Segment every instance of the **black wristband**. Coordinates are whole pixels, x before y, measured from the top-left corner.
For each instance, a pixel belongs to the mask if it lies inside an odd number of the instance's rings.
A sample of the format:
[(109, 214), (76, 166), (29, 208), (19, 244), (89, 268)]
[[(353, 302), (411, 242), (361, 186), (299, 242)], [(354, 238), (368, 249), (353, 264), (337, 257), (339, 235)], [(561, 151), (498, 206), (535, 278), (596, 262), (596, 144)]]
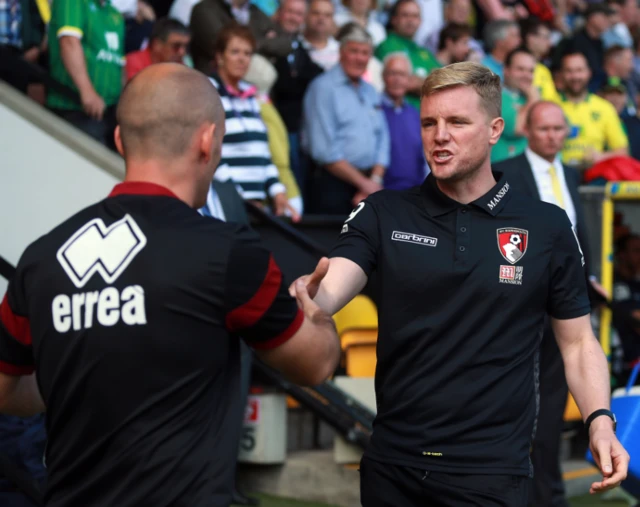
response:
[(615, 434), (617, 425), (617, 421), (614, 413), (607, 409), (600, 409), (595, 411), (589, 416), (585, 422), (585, 426), (588, 433), (591, 424), (594, 419), (600, 416), (607, 415), (613, 422), (613, 430)]

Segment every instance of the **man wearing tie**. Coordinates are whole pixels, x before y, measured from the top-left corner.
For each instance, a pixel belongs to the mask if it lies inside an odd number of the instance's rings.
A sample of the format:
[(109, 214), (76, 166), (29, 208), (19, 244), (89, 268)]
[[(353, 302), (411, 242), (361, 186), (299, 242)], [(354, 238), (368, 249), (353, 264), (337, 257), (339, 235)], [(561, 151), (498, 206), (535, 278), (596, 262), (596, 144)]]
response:
[[(507, 180), (514, 190), (562, 207), (568, 215), (583, 251), (588, 253), (585, 220), (578, 193), (579, 175), (575, 169), (562, 165), (560, 155), (568, 129), (563, 111), (556, 103), (542, 101), (532, 106), (527, 117), (525, 132), (528, 139), (528, 146), (523, 154), (494, 165), (494, 170), (505, 173)], [(529, 505), (539, 507), (567, 507), (559, 460), (560, 440), (563, 427), (563, 418), (568, 392), (562, 359), (550, 326), (546, 326), (540, 348), (540, 404), (536, 435), (533, 443), (531, 457), (534, 469), (534, 481), (529, 490)]]

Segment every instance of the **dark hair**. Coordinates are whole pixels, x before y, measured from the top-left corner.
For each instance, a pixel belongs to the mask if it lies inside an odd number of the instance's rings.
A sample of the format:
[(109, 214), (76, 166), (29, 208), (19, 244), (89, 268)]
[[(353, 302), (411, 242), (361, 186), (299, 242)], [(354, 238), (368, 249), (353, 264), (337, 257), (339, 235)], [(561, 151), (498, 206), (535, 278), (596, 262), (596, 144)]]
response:
[(219, 33), (214, 43), (214, 53), (219, 54), (225, 52), (230, 41), (234, 36), (248, 42), (251, 46), (254, 52), (256, 48), (256, 40), (250, 29), (246, 26), (241, 25), (234, 22), (224, 27)]
[(150, 41), (157, 40), (161, 40), (162, 42), (166, 42), (172, 33), (177, 33), (183, 35), (189, 35), (190, 33), (188, 28), (180, 21), (172, 18), (165, 18), (167, 17), (158, 19), (154, 24), (150, 36)]
[(394, 4), (393, 4), (389, 12), (388, 21), (385, 27), (387, 32), (393, 31), (392, 21), (394, 17), (398, 14), (399, 8), (403, 5), (410, 3), (414, 3), (418, 5), (417, 0), (399, 0)]
[(630, 242), (640, 239), (640, 236), (636, 234), (627, 234), (617, 239), (614, 244), (614, 251), (616, 255), (624, 251), (628, 248)]
[(520, 22), (521, 36), (523, 41), (526, 45), (526, 37), (533, 35), (537, 35), (541, 28), (549, 28), (548, 24), (544, 22), (538, 18), (534, 16), (529, 17), (524, 19)]
[(510, 67), (515, 56), (519, 54), (526, 54), (530, 56), (535, 59), (535, 58), (531, 51), (524, 47), (519, 47), (509, 52), (505, 58), (504, 67)]
[(589, 67), (589, 63), (587, 58), (585, 54), (581, 51), (574, 47), (570, 46), (561, 56), (559, 64), (559, 69), (562, 69), (565, 61), (569, 57), (578, 56), (582, 56)]
[(444, 27), (440, 33), (438, 46), (438, 50), (441, 50), (445, 48), (446, 42), (450, 38), (454, 43), (466, 36), (471, 37), (473, 32), (472, 27), (466, 24), (449, 23)]

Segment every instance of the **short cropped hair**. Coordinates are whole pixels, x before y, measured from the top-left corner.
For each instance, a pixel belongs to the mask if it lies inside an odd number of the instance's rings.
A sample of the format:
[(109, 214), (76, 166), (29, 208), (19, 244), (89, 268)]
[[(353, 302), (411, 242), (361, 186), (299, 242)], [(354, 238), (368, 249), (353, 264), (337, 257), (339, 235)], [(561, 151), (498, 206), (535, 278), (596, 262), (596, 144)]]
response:
[(456, 42), (464, 37), (471, 37), (473, 33), (472, 28), (468, 25), (464, 24), (450, 23), (444, 27), (440, 33), (438, 46), (438, 50), (444, 50), (446, 43), (446, 41), (450, 39), (455, 43)]
[(342, 26), (336, 35), (336, 39), (342, 47), (345, 43), (351, 42), (366, 43), (373, 47), (373, 39), (366, 29), (356, 22), (349, 22)]
[(561, 56), (560, 61), (560, 65), (559, 69), (562, 70), (567, 59), (572, 57), (579, 56), (583, 58), (588, 67), (588, 61), (585, 54), (574, 46), (570, 46)]
[(519, 25), (515, 21), (505, 20), (495, 20), (486, 25), (483, 32), (483, 37), (487, 52), (492, 52), (499, 41), (503, 40), (507, 37), (507, 33), (510, 28), (515, 27), (519, 29)]
[(410, 75), (413, 71), (413, 67), (412, 63), (410, 59), (406, 53), (402, 51), (396, 51), (388, 54), (384, 57), (383, 62), (383, 67), (385, 71), (389, 61), (396, 59), (401, 59), (405, 61), (408, 65)]
[(535, 59), (531, 51), (530, 51), (525, 47), (519, 47), (509, 52), (505, 58), (504, 67), (510, 67), (512, 63), (514, 58), (519, 54), (525, 54), (530, 56)]
[(189, 30), (181, 21), (171, 18), (165, 18), (167, 17), (156, 20), (154, 24), (150, 36), (150, 40), (161, 40), (162, 42), (166, 42), (172, 33), (177, 33), (181, 35), (191, 35)]
[(250, 29), (246, 26), (241, 25), (234, 22), (224, 27), (219, 33), (214, 43), (214, 51), (217, 55), (225, 52), (230, 41), (235, 37), (239, 38), (249, 43), (255, 52), (257, 45), (256, 39)]
[(473, 62), (460, 62), (432, 71), (424, 81), (421, 92), (421, 97), (431, 96), (443, 90), (458, 87), (471, 87), (478, 93), (482, 105), (491, 118), (496, 118), (501, 116), (502, 95), (500, 77), (483, 65)]

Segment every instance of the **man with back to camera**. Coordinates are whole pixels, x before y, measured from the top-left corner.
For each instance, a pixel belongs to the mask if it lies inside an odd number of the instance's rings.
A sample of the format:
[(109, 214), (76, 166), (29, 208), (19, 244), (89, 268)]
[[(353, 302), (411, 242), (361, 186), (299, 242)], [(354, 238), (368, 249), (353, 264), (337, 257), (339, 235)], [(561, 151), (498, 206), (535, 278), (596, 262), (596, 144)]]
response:
[(46, 458), (49, 478), (45, 498), (46, 507), (78, 505), (131, 507), (143, 505), (201, 507), (229, 506), (239, 425), (239, 335), (258, 352), (261, 358), (297, 383), (318, 384), (334, 371), (339, 358), (339, 344), (332, 320), (313, 303), (302, 286), (297, 301), (289, 297), (281, 272), (270, 253), (245, 226), (229, 224), (200, 215), (195, 209), (202, 207), (220, 157), (225, 120), (219, 96), (206, 76), (178, 64), (158, 64), (145, 69), (128, 84), (120, 101), (115, 139), (127, 167), (125, 182), (116, 186), (107, 199), (85, 209), (29, 246), (22, 257), (0, 309), (0, 411), (23, 416), (47, 409), (48, 448)]
[(481, 65), (465, 61), (435, 71), (426, 78), (421, 98), (421, 131), (426, 158), (432, 171), (421, 187), (400, 191), (382, 191), (369, 196), (347, 217), (325, 273), (323, 263), (313, 274), (302, 277), (313, 300), (328, 313), (335, 313), (362, 290), (375, 269), (380, 289), (376, 379), (377, 414), (371, 441), (360, 464), (363, 507), (436, 505), (443, 506), (526, 506), (530, 470), (529, 449), (535, 428), (537, 355), (546, 312), (551, 315), (552, 325), (564, 361), (568, 384), (586, 420), (590, 442), (604, 479), (591, 485), (591, 493), (610, 489), (625, 479), (630, 457), (615, 437), (606, 359), (591, 329), (585, 276), (580, 248), (565, 212), (558, 207), (514, 193), (503, 174), (491, 172), (490, 153), (502, 130), (500, 78)]

